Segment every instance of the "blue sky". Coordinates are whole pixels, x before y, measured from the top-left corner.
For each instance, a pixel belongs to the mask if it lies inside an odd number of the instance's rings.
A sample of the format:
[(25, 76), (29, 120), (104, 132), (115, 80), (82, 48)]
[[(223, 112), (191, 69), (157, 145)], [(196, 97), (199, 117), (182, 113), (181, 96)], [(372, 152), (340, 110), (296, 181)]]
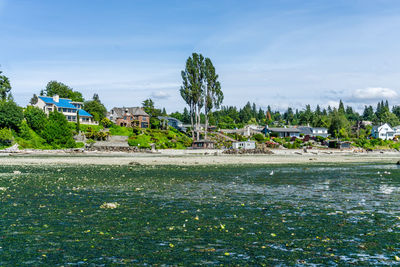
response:
[(21, 105), (26, 105), (33, 93), (39, 93), (51, 79), (60, 81), (83, 93), (87, 100), (96, 92), (108, 108), (115, 106), (138, 106), (145, 98), (152, 97), (158, 107), (166, 107), (168, 112), (182, 110), (185, 105), (178, 92), (181, 82), (180, 72), (184, 67), (185, 61), (192, 52), (197, 52), (211, 58), (219, 75), (225, 97), (224, 105), (243, 106), (248, 100), (262, 107), (269, 105), (276, 109), (284, 110), (288, 105), (302, 109), (306, 104), (335, 105), (341, 98), (346, 103), (360, 108), (365, 104), (374, 103), (383, 98), (389, 100), (391, 105), (400, 104), (400, 34), (400, 2), (387, 0), (283, 1), (177, 1), (124, 0), (114, 1), (92, 0), (44, 1), (0, 0), (0, 69), (11, 79), (14, 98)]

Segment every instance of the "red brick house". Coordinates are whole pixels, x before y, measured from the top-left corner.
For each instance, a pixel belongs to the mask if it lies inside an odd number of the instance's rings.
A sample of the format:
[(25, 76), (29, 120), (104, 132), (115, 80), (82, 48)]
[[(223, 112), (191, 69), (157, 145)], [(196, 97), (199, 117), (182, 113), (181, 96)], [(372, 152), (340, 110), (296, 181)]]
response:
[(107, 116), (111, 121), (120, 126), (129, 127), (131, 127), (148, 128), (150, 124), (150, 117), (142, 108), (136, 107), (121, 107), (123, 108), (114, 107), (114, 108), (110, 110), (107, 114)]

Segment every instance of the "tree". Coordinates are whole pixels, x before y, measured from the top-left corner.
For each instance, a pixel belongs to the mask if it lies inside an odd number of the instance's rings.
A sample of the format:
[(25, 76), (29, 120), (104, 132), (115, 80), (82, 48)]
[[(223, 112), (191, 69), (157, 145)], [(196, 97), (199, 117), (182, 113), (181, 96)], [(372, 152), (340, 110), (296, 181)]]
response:
[(43, 110), (37, 107), (29, 106), (25, 109), (24, 114), (24, 116), (29, 127), (37, 133), (40, 134), (41, 132), (44, 128), (47, 122), (47, 117)]
[(1, 75), (2, 73), (2, 71), (0, 71), (0, 98), (1, 100), (5, 100), (9, 97), (9, 93), (11, 90), (11, 85), (9, 80), (7, 76)]
[[(220, 83), (218, 80), (218, 76), (215, 71), (215, 68), (209, 58), (205, 58), (205, 90), (204, 94), (205, 110), (205, 139), (207, 139), (208, 124), (209, 118), (209, 113), (214, 107), (218, 108), (222, 102), (224, 97), (222, 92)], [(254, 106), (255, 112), (256, 114), (255, 104)]]
[(37, 104), (38, 100), (38, 98), (36, 94), (34, 94), (31, 99), (29, 103), (32, 105), (33, 105)]
[(160, 124), (160, 119), (159, 121), (158, 117), (161, 116), (161, 110), (156, 108), (155, 108), (153, 99), (148, 98), (150, 99), (147, 99), (142, 102), (142, 106), (144, 110), (150, 117), (150, 124), (151, 128), (159, 128)]
[(23, 119), (23, 113), (22, 108), (18, 106), (15, 102), (12, 101), (0, 100), (0, 128), (9, 128), (18, 131), (20, 125)]
[(41, 95), (51, 96), (58, 95), (62, 98), (67, 98), (77, 102), (84, 102), (83, 95), (79, 92), (74, 90), (68, 86), (60, 82), (54, 81), (50, 81), (47, 85), (45, 89), (41, 91)]
[(329, 130), (330, 134), (331, 134), (336, 137), (343, 137), (344, 130), (347, 133), (349, 130), (350, 125), (344, 114), (343, 114), (334, 108), (330, 116), (330, 123)]
[(72, 133), (67, 120), (65, 116), (61, 113), (55, 110), (55, 111), (49, 113), (48, 121), (42, 133), (42, 137), (46, 140), (47, 143), (51, 145), (55, 148), (65, 148), (63, 147), (71, 148), (75, 147), (75, 141), (73, 140)]
[(96, 121), (100, 121), (105, 117), (106, 117), (107, 110), (100, 100), (98, 94), (94, 94), (92, 100), (84, 102), (84, 104), (83, 109), (88, 112), (93, 116), (97, 115), (95, 119)]
[[(194, 139), (194, 130), (196, 133), (196, 137), (199, 141), (200, 117), (200, 111), (204, 104), (204, 89), (205, 67), (204, 58), (201, 54), (193, 53), (192, 56), (187, 59), (185, 69), (181, 73), (182, 78), (183, 82), (180, 89), (180, 93), (182, 97), (189, 106), (190, 110), (191, 117), (192, 133)], [(194, 124), (196, 125), (194, 128)]]

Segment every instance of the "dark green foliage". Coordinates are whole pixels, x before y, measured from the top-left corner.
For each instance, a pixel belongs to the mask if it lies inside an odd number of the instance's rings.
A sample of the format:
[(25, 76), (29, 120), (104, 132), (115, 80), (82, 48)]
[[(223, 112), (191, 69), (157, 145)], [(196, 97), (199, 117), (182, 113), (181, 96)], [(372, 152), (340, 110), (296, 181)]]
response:
[(83, 102), (84, 100), (82, 94), (79, 92), (74, 90), (68, 86), (60, 82), (54, 81), (50, 81), (47, 85), (44, 91), (42, 89), (41, 94), (45, 94), (47, 96), (51, 96), (58, 95), (60, 96), (58, 97), (71, 99), (72, 101)]
[(253, 135), (253, 137), (257, 142), (261, 142), (265, 140), (265, 136), (262, 134), (261, 133)]
[(72, 133), (67, 120), (63, 114), (56, 111), (50, 112), (48, 122), (41, 134), (48, 144), (55, 148), (71, 148), (75, 147), (75, 142), (72, 137)]
[(18, 106), (15, 102), (11, 101), (0, 100), (0, 128), (10, 128), (17, 131), (23, 119), (23, 113), (22, 108)]
[(8, 77), (1, 75), (2, 73), (2, 71), (0, 71), (0, 100), (6, 100), (9, 96), (11, 89), (11, 85)]
[(101, 121), (106, 116), (107, 110), (103, 104), (101, 102), (98, 95), (96, 94), (94, 94), (93, 99), (90, 101), (86, 101), (84, 104), (83, 109), (88, 112), (93, 116), (95, 121)]
[(0, 128), (0, 147), (11, 145), (12, 139), (13, 141), (12, 131), (8, 128)]
[(25, 109), (24, 114), (24, 116), (29, 127), (35, 131), (35, 132), (40, 133), (44, 128), (47, 122), (47, 115), (44, 113), (45, 112), (37, 107), (29, 106)]
[(150, 116), (150, 128), (155, 129), (159, 129), (161, 124), (159, 118), (158, 120), (158, 116), (161, 116), (162, 114), (161, 110), (156, 108), (155, 107), (154, 102), (151, 98), (144, 100), (142, 103), (143, 110)]

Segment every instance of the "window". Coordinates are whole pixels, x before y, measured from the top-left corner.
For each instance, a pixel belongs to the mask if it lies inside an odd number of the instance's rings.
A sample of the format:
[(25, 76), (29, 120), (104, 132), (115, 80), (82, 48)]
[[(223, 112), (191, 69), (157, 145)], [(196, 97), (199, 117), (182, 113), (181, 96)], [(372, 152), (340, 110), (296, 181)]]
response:
[(58, 108), (58, 110), (60, 113), (62, 109), (60, 108)]
[(146, 117), (142, 117), (142, 121), (147, 121)]

